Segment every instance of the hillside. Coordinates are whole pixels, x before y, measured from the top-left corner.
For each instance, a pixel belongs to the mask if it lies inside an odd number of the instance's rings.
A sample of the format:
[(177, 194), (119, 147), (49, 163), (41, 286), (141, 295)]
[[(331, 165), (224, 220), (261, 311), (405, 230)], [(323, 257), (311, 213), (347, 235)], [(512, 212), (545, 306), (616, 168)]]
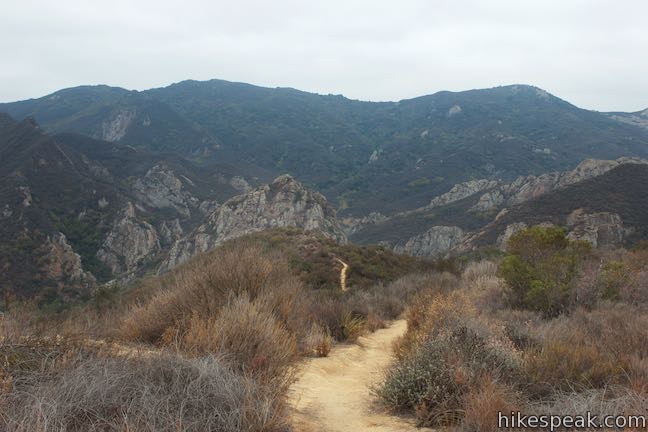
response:
[[(133, 272), (139, 273), (154, 264), (156, 254), (177, 239), (184, 230), (190, 230), (219, 203), (252, 187), (241, 175), (246, 175), (243, 169), (216, 162), (201, 167), (172, 154), (154, 154), (121, 145), (70, 134), (48, 135), (32, 120), (15, 121), (6, 115), (0, 115), (0, 264), (4, 274), (0, 287), (3, 292), (21, 296), (30, 296), (37, 293), (53, 299), (87, 296), (96, 285), (95, 278), (101, 282)], [(248, 181), (253, 185), (260, 180), (247, 174)]]
[(606, 114), (611, 118), (617, 121), (624, 123), (631, 124), (648, 130), (648, 109), (646, 109), (641, 111), (632, 113), (626, 113), (620, 112), (610, 113)]
[(349, 244), (341, 244), (325, 236), (295, 228), (276, 228), (253, 233), (234, 240), (230, 240), (229, 244), (251, 244), (258, 245), (269, 251), (281, 253), (286, 256), (294, 273), (302, 278), (307, 285), (317, 289), (337, 289), (339, 285), (339, 274), (337, 269), (341, 268), (340, 259), (349, 265), (348, 286), (354, 288), (368, 288), (379, 282), (389, 282), (407, 274), (433, 270), (454, 270), (451, 263), (437, 262), (395, 253), (383, 247), (374, 245), (364, 246)]
[(436, 197), (426, 205), (418, 209), (399, 213), (389, 217), (378, 217), (359, 219), (342, 219), (351, 241), (361, 244), (382, 244), (400, 252), (431, 257), (443, 255), (486, 226), (510, 208), (554, 191), (600, 176), (621, 165), (632, 164), (647, 165), (648, 161), (637, 158), (620, 158), (616, 160), (602, 160), (586, 159), (573, 170), (544, 173), (538, 176), (520, 176), (511, 182), (485, 179), (473, 180), (455, 185), (446, 193)]
[[(629, 243), (648, 239), (648, 166), (641, 164), (624, 164), (604, 174), (547, 194), (513, 207), (483, 230), (471, 241), (472, 245), (483, 245), (492, 244), (513, 224), (525, 224), (529, 226), (548, 222), (561, 226), (569, 226), (573, 229), (585, 223), (584, 229), (596, 230), (596, 226), (587, 227), (588, 218), (595, 223), (601, 220), (615, 230), (621, 230), (619, 240)], [(618, 215), (618, 220), (613, 215)]]
[(134, 92), (102, 86), (67, 89), (39, 99), (0, 105), (0, 109), (20, 118), (32, 115), (50, 131), (71, 131), (155, 151), (171, 151), (199, 161), (224, 160), (265, 170), (273, 175), (288, 173), (319, 191), (336, 204), (342, 215), (366, 215), (373, 211), (390, 214), (421, 207), (456, 184), (476, 178), (512, 180), (518, 176), (572, 168), (585, 158), (611, 159), (623, 156), (648, 156), (648, 131), (633, 124), (621, 122), (604, 114), (580, 109), (535, 87), (519, 85), (461, 92), (443, 92), (399, 102), (374, 103), (350, 100), (341, 96), (313, 94), (285, 88), (274, 89), (217, 80), (203, 82), (186, 81), (163, 88)]

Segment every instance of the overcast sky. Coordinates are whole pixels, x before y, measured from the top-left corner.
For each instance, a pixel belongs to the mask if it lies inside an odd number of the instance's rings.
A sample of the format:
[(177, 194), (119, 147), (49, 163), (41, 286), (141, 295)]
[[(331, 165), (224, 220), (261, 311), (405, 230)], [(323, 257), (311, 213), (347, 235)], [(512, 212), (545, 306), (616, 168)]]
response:
[(340, 94), (362, 100), (398, 100), (445, 90), (461, 90), (517, 83), (534, 84), (579, 106), (602, 111), (633, 111), (648, 108), (648, 0), (328, 0), (319, 2), (302, 0), (186, 0), (174, 2), (161, 0), (60, 0), (54, 1), (2, 0), (0, 19), (0, 102), (43, 96), (58, 89), (84, 84), (106, 84), (140, 90), (189, 79), (205, 80), (217, 78), (274, 87), (292, 87), (312, 92)]

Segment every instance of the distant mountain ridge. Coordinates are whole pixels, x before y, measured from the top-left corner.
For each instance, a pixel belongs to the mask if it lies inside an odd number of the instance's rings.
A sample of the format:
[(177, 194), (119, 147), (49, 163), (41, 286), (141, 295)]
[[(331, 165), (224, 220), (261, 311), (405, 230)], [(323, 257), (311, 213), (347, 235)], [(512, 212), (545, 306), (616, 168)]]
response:
[(608, 243), (616, 244), (633, 243), (642, 240), (648, 240), (648, 163), (638, 164), (630, 163), (620, 165), (598, 176), (593, 177), (512, 207), (481, 230), (467, 238), (459, 248), (463, 251), (486, 245), (498, 244), (504, 248), (503, 242), (519, 229), (529, 226), (548, 223), (569, 228), (577, 238), (587, 239), (596, 246)]
[(223, 159), (239, 161), (277, 175), (288, 172), (307, 185), (320, 191), (337, 206), (342, 215), (364, 216), (375, 211), (388, 214), (421, 207), (456, 184), (474, 179), (497, 179), (512, 180), (518, 176), (570, 169), (586, 158), (613, 159), (624, 156), (648, 157), (648, 130), (621, 119), (623, 113), (615, 116), (580, 109), (536, 87), (517, 85), (461, 92), (442, 92), (398, 102), (363, 102), (330, 95), (318, 95), (287, 88), (266, 88), (217, 80), (203, 81), (185, 81), (166, 87), (137, 92), (103, 86), (66, 89), (43, 98), (0, 105), (0, 109), (19, 119), (32, 116), (50, 132), (69, 131), (124, 144), (149, 151), (170, 151), (198, 162)]
[[(514, 215), (519, 215), (512, 209), (525, 208), (546, 195), (554, 196), (563, 189), (606, 175), (611, 171), (627, 165), (648, 166), (648, 160), (637, 158), (620, 158), (616, 160), (586, 160), (570, 171), (545, 173), (539, 176), (520, 176), (512, 182), (481, 179), (457, 184), (449, 192), (434, 198), (427, 206), (388, 217), (382, 215), (370, 219), (342, 220), (351, 241), (360, 244), (381, 243), (399, 252), (420, 256), (436, 257), (451, 253), (461, 244), (474, 243), (473, 238), (483, 238), (482, 233), (500, 226), (498, 220), (507, 221), (508, 226), (528, 222), (529, 217), (505, 216), (510, 212)], [(602, 196), (619, 205), (628, 205), (623, 199), (615, 202), (609, 187), (598, 192)], [(543, 214), (544, 222), (551, 220), (557, 223), (567, 223), (564, 218), (549, 217), (547, 212), (539, 207), (536, 214)], [(479, 245), (495, 244), (497, 239), (490, 236), (488, 241), (479, 241)], [(583, 197), (573, 202), (593, 202), (596, 197)], [(551, 206), (558, 213), (565, 211), (561, 206)], [(631, 180), (623, 182), (630, 187)], [(638, 177), (637, 182), (641, 185), (642, 179)], [(634, 238), (644, 238), (640, 235)]]

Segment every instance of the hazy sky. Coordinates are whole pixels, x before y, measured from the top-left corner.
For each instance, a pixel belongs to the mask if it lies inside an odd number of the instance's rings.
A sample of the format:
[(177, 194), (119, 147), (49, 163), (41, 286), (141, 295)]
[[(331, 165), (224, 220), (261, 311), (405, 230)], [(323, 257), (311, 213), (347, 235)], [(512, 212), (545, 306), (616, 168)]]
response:
[(156, 87), (191, 78), (201, 80), (217, 78), (274, 87), (285, 86), (321, 93), (332, 93), (363, 100), (397, 100), (445, 90), (461, 90), (517, 83), (533, 84), (582, 107), (604, 111), (633, 111), (648, 108), (648, 0), (328, 0), (324, 1), (252, 0), (221, 1), (186, 0), (174, 2), (161, 0), (59, 0), (55, 1), (1, 0), (0, 25), (0, 102), (42, 96), (64, 87), (101, 83), (135, 89)]

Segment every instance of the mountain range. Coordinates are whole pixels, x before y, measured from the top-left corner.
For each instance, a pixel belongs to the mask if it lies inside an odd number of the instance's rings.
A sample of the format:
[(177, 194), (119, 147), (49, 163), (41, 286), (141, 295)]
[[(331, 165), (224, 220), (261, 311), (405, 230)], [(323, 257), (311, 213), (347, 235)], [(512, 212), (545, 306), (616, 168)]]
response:
[(106, 281), (128, 282), (147, 273), (164, 271), (235, 236), (268, 228), (299, 227), (343, 243), (376, 244), (403, 253), (431, 258), (501, 243), (519, 227), (538, 222), (568, 225), (574, 236), (603, 243), (636, 241), (648, 237), (648, 221), (642, 215), (643, 189), (630, 186), (645, 184), (648, 135), (645, 113), (601, 113), (580, 109), (538, 88), (520, 85), (462, 92), (443, 92), (399, 102), (364, 102), (333, 95), (318, 95), (285, 88), (267, 88), (215, 80), (206, 82), (186, 81), (163, 88), (138, 92), (106, 86), (86, 86), (63, 90), (43, 98), (0, 104), (0, 150), (0, 290), (16, 295), (68, 300), (84, 296)]
[(461, 92), (443, 92), (408, 100), (378, 103), (357, 101), (338, 96), (313, 94), (286, 88), (266, 88), (217, 80), (203, 82), (185, 81), (162, 88), (139, 92), (104, 86), (80, 87), (60, 91), (42, 98), (0, 105), (0, 110), (19, 120), (32, 116), (49, 133), (72, 132), (153, 152), (173, 152), (200, 164), (211, 161), (234, 160), (277, 176), (287, 172), (322, 193), (338, 207), (341, 215), (361, 217), (375, 211), (390, 214), (420, 207), (458, 183), (473, 179), (490, 178), (512, 180), (519, 176), (573, 168), (585, 158), (614, 159), (624, 156), (648, 157), (648, 131), (629, 121), (640, 114), (606, 114), (580, 109), (536, 87), (517, 85)]

